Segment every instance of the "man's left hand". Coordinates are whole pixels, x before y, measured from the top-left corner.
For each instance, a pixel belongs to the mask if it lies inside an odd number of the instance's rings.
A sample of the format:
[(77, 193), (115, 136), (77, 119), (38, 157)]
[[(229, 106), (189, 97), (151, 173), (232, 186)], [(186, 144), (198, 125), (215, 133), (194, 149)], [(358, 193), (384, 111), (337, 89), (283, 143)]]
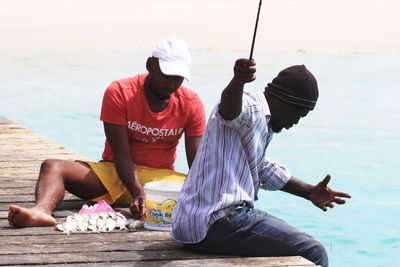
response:
[(334, 203), (340, 204), (344, 204), (346, 201), (342, 198), (350, 198), (352, 197), (348, 194), (343, 192), (338, 192), (333, 190), (328, 187), (327, 186), (330, 180), (331, 176), (327, 175), (324, 179), (324, 180), (319, 183), (315, 186), (313, 188), (309, 197), (310, 201), (316, 206), (320, 208), (324, 211), (327, 211), (327, 207), (332, 208), (334, 207)]

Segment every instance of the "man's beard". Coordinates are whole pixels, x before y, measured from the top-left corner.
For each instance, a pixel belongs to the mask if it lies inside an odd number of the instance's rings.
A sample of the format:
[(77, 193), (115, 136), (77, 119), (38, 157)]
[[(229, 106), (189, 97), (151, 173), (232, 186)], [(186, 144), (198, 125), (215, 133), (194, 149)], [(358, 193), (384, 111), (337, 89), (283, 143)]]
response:
[(269, 123), (269, 127), (270, 127), (273, 133), (280, 133), (282, 131), (283, 127), (278, 127), (280, 128), (273, 126), (275, 125), (271, 125), (271, 123)]
[(275, 129), (271, 128), (274, 134), (275, 133), (280, 133), (281, 132), (283, 128), (277, 129)]

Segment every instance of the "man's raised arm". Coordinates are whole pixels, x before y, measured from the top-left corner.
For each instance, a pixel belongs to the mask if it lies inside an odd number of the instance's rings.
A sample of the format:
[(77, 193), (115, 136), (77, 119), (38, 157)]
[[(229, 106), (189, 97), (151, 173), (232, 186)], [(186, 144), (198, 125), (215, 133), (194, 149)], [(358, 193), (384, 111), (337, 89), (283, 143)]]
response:
[(231, 81), (222, 93), (221, 97), (221, 101), (219, 107), (219, 112), (222, 118), (228, 120), (232, 120), (238, 116), (241, 112), (242, 104), (242, 99), (244, 84), (255, 80), (255, 76), (256, 68), (254, 67), (256, 64), (254, 60), (244, 59), (239, 59), (235, 62), (234, 71), (234, 76)]

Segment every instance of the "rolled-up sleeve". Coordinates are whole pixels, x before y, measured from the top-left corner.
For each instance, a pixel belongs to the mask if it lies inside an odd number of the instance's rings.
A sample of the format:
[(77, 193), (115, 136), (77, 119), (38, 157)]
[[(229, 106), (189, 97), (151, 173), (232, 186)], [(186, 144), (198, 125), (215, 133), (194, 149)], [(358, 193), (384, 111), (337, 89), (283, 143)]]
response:
[(286, 167), (272, 160), (268, 159), (266, 159), (263, 166), (262, 170), (259, 173), (259, 177), (261, 184), (261, 188), (265, 190), (271, 190), (269, 191), (279, 190), (289, 181), (291, 177), (291, 173), (286, 168)]
[(243, 129), (243, 127), (247, 129), (248, 129), (251, 124), (251, 119), (250, 114), (246, 108), (246, 106), (243, 106), (240, 114), (235, 118), (231, 120), (227, 120), (223, 118), (222, 117), (219, 112), (218, 107), (219, 109), (219, 104), (216, 108), (215, 113), (216, 118), (219, 119), (222, 124), (229, 127), (237, 129)]
[(254, 125), (254, 122), (259, 120), (259, 119), (263, 114), (261, 105), (249, 97), (246, 92), (243, 97), (241, 112), (237, 117), (231, 120), (225, 120), (219, 113), (219, 103), (217, 106), (215, 111), (215, 117), (224, 125), (229, 127), (234, 128), (240, 132), (246, 132), (252, 129)]

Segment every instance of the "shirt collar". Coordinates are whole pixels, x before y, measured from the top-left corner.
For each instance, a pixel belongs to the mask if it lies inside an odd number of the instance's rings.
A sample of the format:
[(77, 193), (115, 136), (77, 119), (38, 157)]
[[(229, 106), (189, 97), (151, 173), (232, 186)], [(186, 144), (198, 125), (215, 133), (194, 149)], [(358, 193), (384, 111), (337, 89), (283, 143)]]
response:
[(263, 113), (265, 116), (269, 116), (271, 115), (270, 111), (269, 106), (264, 93), (262, 92), (258, 92), (256, 93), (259, 98), (261, 102), (261, 105)]

